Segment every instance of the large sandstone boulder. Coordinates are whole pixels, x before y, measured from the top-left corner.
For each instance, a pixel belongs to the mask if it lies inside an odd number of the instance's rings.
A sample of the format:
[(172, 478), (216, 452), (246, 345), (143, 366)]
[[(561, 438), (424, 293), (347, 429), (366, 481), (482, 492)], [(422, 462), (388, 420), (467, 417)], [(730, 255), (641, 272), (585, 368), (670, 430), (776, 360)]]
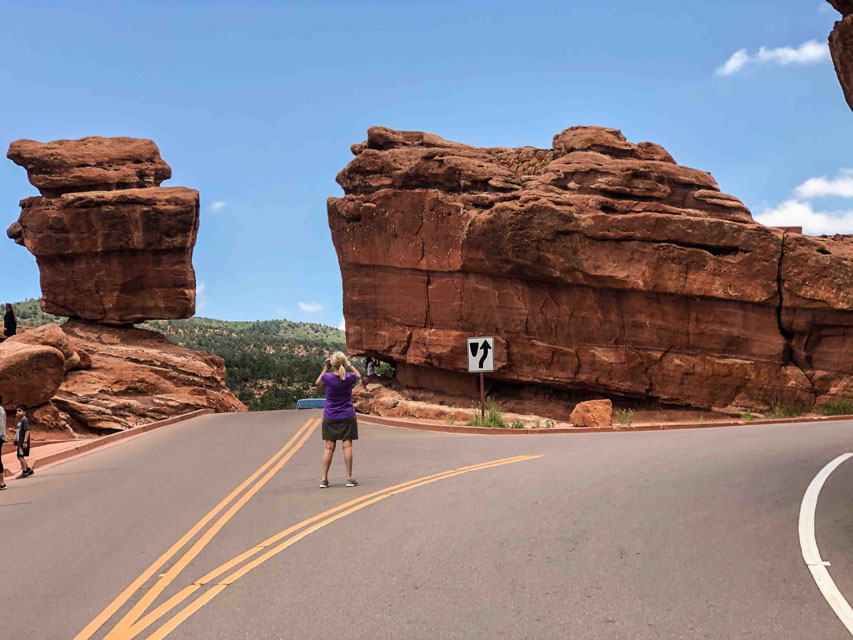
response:
[(24, 140), (11, 143), (7, 156), (26, 169), (31, 183), (41, 190), (42, 196), (23, 199), (21, 217), (8, 228), (7, 235), (35, 255), (40, 271), (43, 310), (56, 315), (76, 317), (112, 324), (128, 324), (147, 319), (192, 317), (195, 307), (195, 276), (192, 264), (192, 253), (197, 234), (199, 214), (198, 192), (183, 187), (163, 188), (158, 186), (171, 172), (152, 141), (127, 138), (87, 138), (46, 143)]
[(61, 352), (65, 360), (64, 367), (66, 371), (75, 368), (85, 368), (85, 362), (60, 326), (53, 323), (49, 323), (36, 328), (22, 327), (16, 335), (6, 340), (6, 344), (20, 343), (53, 347)]
[(65, 358), (60, 350), (50, 346), (29, 344), (8, 340), (0, 343), (0, 391), (5, 409), (13, 409), (21, 403), (31, 407), (47, 403), (54, 395), (62, 383), (65, 373)]
[(593, 400), (582, 402), (577, 404), (570, 417), (572, 424), (578, 427), (609, 427), (612, 423), (612, 402), (608, 399)]
[(844, 15), (842, 20), (836, 22), (829, 38), (829, 46), (836, 72), (849, 107), (853, 110), (853, 3), (849, 0), (828, 0), (831, 5)]
[(473, 148), (428, 134), (372, 127), (366, 142), (352, 146), (355, 159), (337, 176), (346, 196), (328, 200), (328, 217), (342, 272), (348, 350), (397, 363), (397, 377), (453, 394), (467, 368), (466, 337), (494, 334), (496, 370), (488, 379), (506, 390), (542, 385), (579, 394), (619, 396), (725, 411), (764, 407), (776, 401), (814, 402), (818, 398), (853, 394), (853, 293), (853, 245), (849, 237), (815, 238), (759, 225), (738, 198), (722, 193), (709, 173), (680, 166), (659, 144), (628, 142), (617, 129), (575, 126), (555, 136), (551, 149)]

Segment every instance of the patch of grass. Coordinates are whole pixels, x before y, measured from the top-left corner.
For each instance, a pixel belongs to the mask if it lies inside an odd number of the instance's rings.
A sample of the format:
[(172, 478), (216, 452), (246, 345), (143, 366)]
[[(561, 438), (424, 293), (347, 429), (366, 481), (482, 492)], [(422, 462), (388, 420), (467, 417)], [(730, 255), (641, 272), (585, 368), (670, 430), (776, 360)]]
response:
[(698, 423), (704, 423), (704, 416), (700, 415), (698, 419)]
[(523, 422), (519, 421), (513, 421), (509, 426), (508, 428), (515, 429), (521, 429), (525, 428), (525, 426)]
[(747, 421), (751, 421), (755, 420), (756, 417), (752, 412), (748, 411), (743, 411), (740, 415), (740, 419)]
[(466, 422), (466, 426), (474, 426), (490, 428), (509, 428), (502, 416), (499, 404), (488, 398), (486, 405), (485, 414), (481, 420), (479, 408), (477, 405), (472, 406), (472, 417)]
[(630, 425), (633, 423), (634, 415), (634, 409), (617, 409), (613, 411), (618, 422), (623, 425)]
[(853, 414), (853, 398), (843, 397), (845, 398), (838, 398), (820, 406), (816, 407), (816, 411), (821, 414), (826, 416), (843, 415), (849, 415)]
[(455, 421), (453, 416), (452, 414), (448, 414), (445, 419), (445, 424), (451, 426), (453, 425)]
[(544, 427), (549, 429), (555, 427), (555, 421), (551, 419), (547, 419), (546, 421), (545, 419)]
[(806, 409), (802, 404), (786, 402), (777, 402), (772, 404), (767, 414), (767, 418), (774, 419), (793, 418), (804, 414)]

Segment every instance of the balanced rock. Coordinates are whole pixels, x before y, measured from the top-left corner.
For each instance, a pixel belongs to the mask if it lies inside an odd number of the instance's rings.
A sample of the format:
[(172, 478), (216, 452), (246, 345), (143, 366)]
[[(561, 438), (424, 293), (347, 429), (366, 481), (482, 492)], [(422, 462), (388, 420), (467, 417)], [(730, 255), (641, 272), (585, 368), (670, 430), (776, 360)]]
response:
[(609, 427), (612, 423), (612, 402), (608, 399), (601, 400), (592, 400), (578, 403), (571, 414), (571, 423), (577, 427)]
[(628, 142), (616, 128), (572, 127), (554, 137), (552, 148), (478, 148), (447, 141), (435, 135), (372, 127), (365, 142), (353, 146), (354, 160), (337, 176), (346, 196), (328, 200), (328, 218), (342, 273), (348, 350), (396, 363), (397, 378), (455, 395), (467, 366), (466, 338), (494, 334), (496, 370), (488, 379), (508, 393), (533, 385), (591, 396), (620, 396), (692, 407), (736, 411), (782, 401), (813, 403), (816, 399), (853, 394), (853, 243), (847, 238), (821, 239), (759, 225), (739, 199), (721, 192), (711, 174), (678, 165), (659, 144)]
[(829, 38), (829, 47), (837, 75), (849, 107), (853, 110), (853, 0), (828, 0), (843, 16), (842, 20), (836, 22)]
[(195, 310), (195, 276), (192, 264), (192, 253), (197, 234), (199, 215), (198, 191), (181, 187), (163, 188), (157, 185), (171, 173), (152, 141), (127, 138), (86, 138), (45, 143), (24, 140), (11, 143), (7, 157), (27, 169), (30, 182), (41, 190), (42, 196), (22, 199), (20, 219), (9, 227), (6, 235), (32, 252), (39, 266), (44, 310), (55, 315), (77, 317), (112, 324), (128, 324), (147, 319), (189, 318)]

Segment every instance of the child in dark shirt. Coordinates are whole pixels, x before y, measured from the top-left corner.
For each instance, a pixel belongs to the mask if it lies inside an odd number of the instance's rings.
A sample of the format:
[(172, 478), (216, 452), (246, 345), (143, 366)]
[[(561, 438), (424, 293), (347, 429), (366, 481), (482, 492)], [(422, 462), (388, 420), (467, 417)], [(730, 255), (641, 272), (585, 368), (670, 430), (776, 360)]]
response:
[(30, 429), (28, 419), (26, 413), (27, 409), (25, 405), (19, 405), (16, 412), (17, 424), (15, 436), (15, 444), (17, 448), (17, 458), (21, 466), (22, 472), (16, 479), (26, 478), (33, 475), (33, 470), (26, 459), (30, 452)]

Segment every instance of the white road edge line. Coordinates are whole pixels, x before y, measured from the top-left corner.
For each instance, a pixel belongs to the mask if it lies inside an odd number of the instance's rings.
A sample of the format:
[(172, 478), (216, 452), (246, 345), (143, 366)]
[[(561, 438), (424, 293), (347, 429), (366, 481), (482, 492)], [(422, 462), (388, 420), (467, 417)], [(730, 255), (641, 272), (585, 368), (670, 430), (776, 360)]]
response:
[(831, 473), (842, 463), (853, 455), (853, 453), (847, 453), (838, 457), (826, 465), (811, 482), (803, 497), (799, 517), (799, 538), (803, 558), (823, 596), (849, 632), (853, 635), (853, 609), (838, 589), (826, 568), (830, 563), (822, 560), (817, 545), (815, 535), (815, 515), (818, 497), (823, 485)]

